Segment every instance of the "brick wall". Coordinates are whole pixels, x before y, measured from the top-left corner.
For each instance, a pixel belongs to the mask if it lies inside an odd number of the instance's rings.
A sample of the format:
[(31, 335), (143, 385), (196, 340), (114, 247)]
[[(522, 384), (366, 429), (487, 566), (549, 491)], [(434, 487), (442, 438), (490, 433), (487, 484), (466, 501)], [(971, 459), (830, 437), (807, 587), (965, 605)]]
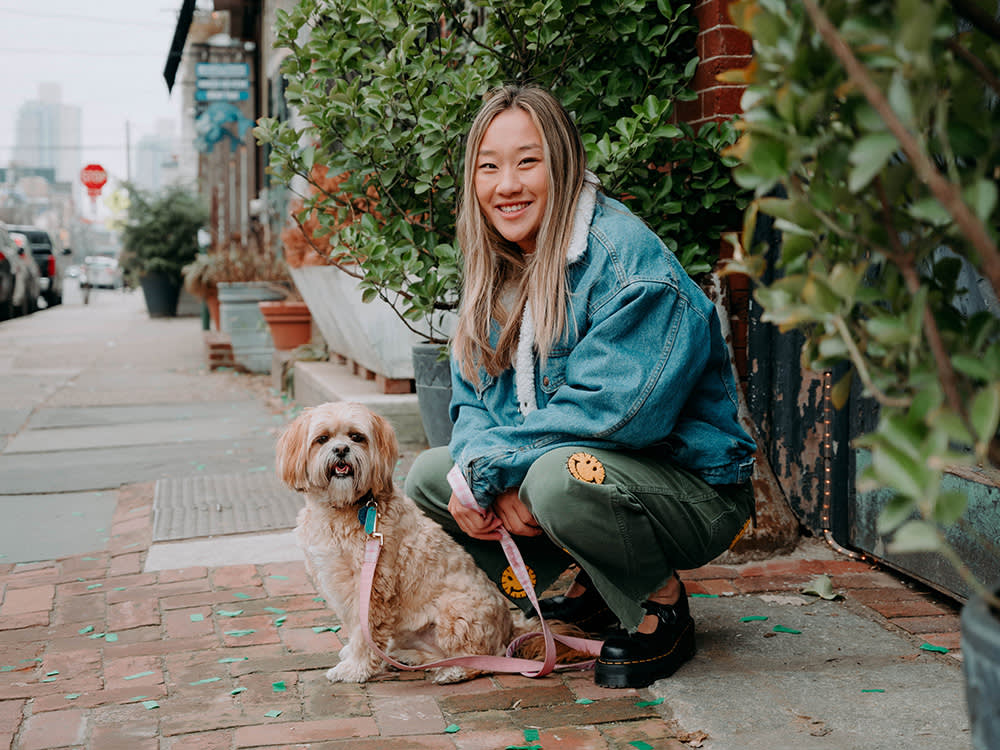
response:
[[(693, 86), (698, 93), (697, 100), (681, 103), (677, 112), (678, 119), (696, 127), (704, 123), (726, 120), (741, 112), (740, 101), (744, 86), (719, 82), (715, 76), (725, 71), (748, 66), (752, 57), (752, 45), (750, 37), (732, 23), (728, 10), (731, 0), (698, 0), (693, 8), (699, 27), (697, 50), (700, 61), (694, 77)], [(738, 372), (745, 384), (748, 376), (748, 328), (751, 287), (749, 278), (743, 275), (730, 275), (725, 282), (728, 288), (730, 319), (733, 338), (732, 344)], [(731, 257), (731, 248), (724, 242), (720, 252), (720, 258)]]

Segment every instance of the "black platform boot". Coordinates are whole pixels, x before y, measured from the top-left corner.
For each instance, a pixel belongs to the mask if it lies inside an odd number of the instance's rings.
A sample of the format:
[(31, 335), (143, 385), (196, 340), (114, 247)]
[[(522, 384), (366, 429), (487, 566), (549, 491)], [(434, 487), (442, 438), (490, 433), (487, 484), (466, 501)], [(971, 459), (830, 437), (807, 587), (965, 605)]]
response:
[(649, 601), (643, 603), (644, 610), (658, 618), (656, 630), (649, 634), (637, 632), (611, 638), (605, 641), (595, 667), (595, 683), (599, 686), (613, 688), (638, 688), (645, 687), (672, 674), (695, 654), (694, 622), (690, 614), (686, 592), (682, 582), (680, 598), (673, 606)]
[(554, 619), (576, 626), (588, 634), (601, 635), (619, 628), (619, 622), (617, 617), (600, 596), (587, 574), (581, 568), (574, 581), (584, 587), (585, 591), (580, 596), (571, 598), (561, 595), (539, 600), (539, 606), (542, 617), (547, 620)]

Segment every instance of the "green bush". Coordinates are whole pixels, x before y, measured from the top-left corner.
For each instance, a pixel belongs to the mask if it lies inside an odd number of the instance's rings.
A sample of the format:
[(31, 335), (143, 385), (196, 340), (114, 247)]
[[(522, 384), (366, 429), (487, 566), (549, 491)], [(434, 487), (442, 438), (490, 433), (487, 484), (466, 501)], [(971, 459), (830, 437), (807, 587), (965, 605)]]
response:
[(176, 184), (157, 194), (150, 194), (128, 185), (129, 201), (126, 223), (122, 230), (123, 251), (120, 260), (124, 275), (132, 286), (138, 286), (140, 277), (153, 272), (165, 273), (180, 285), (183, 267), (195, 260), (198, 252), (197, 232), (208, 221), (208, 209), (194, 190)]
[[(688, 87), (698, 61), (690, 4), (636, 0), (554, 0), (481, 4), (428, 0), (394, 3), (383, 0), (303, 0), (289, 13), (278, 12), (277, 45), (291, 52), (284, 63), (288, 101), (299, 118), (287, 123), (263, 118), (255, 132), (259, 142), (271, 146), (270, 172), (279, 183), (309, 184), (299, 222), (315, 211), (322, 226), (316, 235), (331, 234), (334, 261), (358, 277), (366, 300), (383, 297), (427, 340), (445, 342), (441, 316), (457, 307), (461, 267), (454, 229), (465, 133), (485, 91), (506, 82), (534, 82), (552, 89), (575, 116), (583, 134), (591, 166), (611, 194), (623, 199), (664, 238), (692, 274), (708, 271), (717, 256), (721, 232), (736, 225), (745, 202), (719, 150), (736, 140), (730, 124), (706, 126), (696, 135), (688, 125), (673, 123), (675, 103), (696, 97)], [(329, 176), (349, 173), (337, 196), (324, 192), (315, 167), (327, 168)], [(357, 197), (370, 196), (375, 204), (359, 212)]]
[[(894, 496), (880, 517), (880, 532), (895, 532), (893, 549), (900, 552), (937, 550), (959, 562), (945, 542), (944, 530), (959, 521), (967, 504), (964, 494), (943, 489), (944, 474), (957, 465), (1000, 469), (1000, 319), (996, 316), (1000, 277), (997, 235), (1000, 217), (996, 179), (1000, 171), (999, 46), (995, 26), (978, 27), (957, 16), (954, 8), (971, 4), (906, 0), (744, 0), (731, 6), (735, 20), (754, 38), (755, 58), (750, 68), (729, 77), (748, 84), (742, 137), (730, 152), (742, 161), (734, 175), (758, 196), (747, 210), (739, 268), (758, 278), (757, 296), (767, 321), (805, 334), (802, 365), (819, 371), (846, 362), (852, 368), (831, 390), (835, 406), (845, 405), (855, 379), (879, 407), (879, 425), (857, 443), (873, 452), (862, 486), (891, 488)], [(783, 237), (774, 268), (767, 268), (768, 248), (751, 244), (758, 212), (772, 216)], [(977, 280), (989, 304), (971, 315), (961, 309), (967, 280)]]

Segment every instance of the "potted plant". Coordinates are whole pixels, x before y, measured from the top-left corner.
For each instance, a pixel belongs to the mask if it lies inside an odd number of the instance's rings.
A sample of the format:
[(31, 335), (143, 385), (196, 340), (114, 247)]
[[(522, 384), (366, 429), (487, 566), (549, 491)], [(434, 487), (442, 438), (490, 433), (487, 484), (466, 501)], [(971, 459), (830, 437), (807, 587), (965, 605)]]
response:
[[(367, 303), (377, 299), (389, 306), (416, 340), (434, 346), (427, 360), (438, 361), (440, 347), (447, 343), (461, 288), (461, 255), (455, 244), (455, 210), (461, 176), (464, 134), (486, 90), (508, 81), (534, 81), (551, 88), (574, 113), (584, 134), (590, 164), (609, 193), (624, 199), (668, 241), (691, 273), (707, 272), (717, 254), (721, 232), (737, 221), (743, 200), (719, 152), (735, 138), (727, 124), (694, 129), (673, 122), (675, 102), (696, 98), (687, 87), (697, 64), (695, 41), (697, 30), (688, 4), (633, 2), (619, 22), (610, 23), (602, 10), (562, 2), (459, 5), (431, 0), (389, 5), (343, 0), (301, 0), (290, 12), (278, 14), (276, 46), (289, 50), (283, 66), (289, 103), (297, 116), (287, 123), (263, 117), (255, 131), (258, 141), (270, 147), (270, 173), (299, 193), (302, 205), (293, 219), (297, 225), (315, 224), (305, 235), (319, 258), (341, 270)], [(641, 75), (621, 76), (621, 70), (642, 71)]]
[(207, 252), (199, 252), (195, 259), (182, 268), (184, 288), (191, 294), (202, 299), (208, 308), (212, 327), (216, 330), (220, 330), (218, 286), (219, 267), (220, 263), (218, 254)]
[(149, 314), (154, 317), (176, 315), (177, 304), (182, 282), (182, 270), (185, 265), (195, 260), (198, 250), (197, 233), (208, 217), (208, 210), (198, 195), (185, 186), (174, 185), (157, 194), (148, 193), (128, 185), (129, 202), (126, 222), (122, 232), (123, 249), (120, 262), (124, 277), (130, 285), (141, 285)]
[[(980, 539), (987, 560), (976, 569), (955, 550), (956, 531), (977, 521), (966, 513), (969, 493), (956, 486), (956, 477), (984, 475), (1000, 470), (1000, 324), (994, 302), (1000, 294), (1000, 254), (996, 245), (1000, 213), (996, 181), (1000, 152), (997, 103), (1000, 27), (972, 2), (923, 3), (919, 13), (906, 13), (900, 3), (764, 2), (745, 0), (731, 5), (733, 19), (755, 39), (753, 65), (726, 78), (747, 83), (742, 137), (729, 153), (741, 161), (734, 175), (757, 196), (747, 211), (735, 269), (754, 276), (765, 320), (803, 334), (802, 364), (818, 371), (846, 364), (849, 370), (832, 388), (833, 403), (840, 409), (857, 387), (878, 404), (878, 424), (855, 443), (871, 456), (858, 488), (880, 488), (888, 497), (879, 517), (879, 531), (891, 540), (887, 554), (937, 553), (952, 561), (975, 592), (962, 612), (963, 658), (974, 746), (979, 750), (1000, 746), (1000, 579), (1000, 555), (995, 536)], [(753, 232), (758, 215), (769, 215), (783, 232), (780, 247), (754, 247)], [(990, 304), (973, 305), (971, 295), (981, 290)]]

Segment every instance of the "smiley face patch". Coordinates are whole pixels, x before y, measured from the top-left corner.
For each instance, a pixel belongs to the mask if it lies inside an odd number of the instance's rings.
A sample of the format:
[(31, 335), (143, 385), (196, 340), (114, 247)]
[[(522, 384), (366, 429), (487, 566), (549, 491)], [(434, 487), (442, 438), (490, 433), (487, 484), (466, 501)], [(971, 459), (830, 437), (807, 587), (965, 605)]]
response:
[(594, 456), (590, 454), (582, 452), (571, 454), (567, 462), (567, 467), (570, 474), (576, 479), (587, 483), (602, 484), (605, 478), (605, 470), (603, 464)]
[[(508, 566), (501, 575), (501, 587), (508, 597), (514, 599), (518, 599), (526, 597), (526, 592), (517, 578), (510, 566)], [(532, 568), (526, 566), (527, 571), (532, 587), (536, 582), (536, 575)]]

